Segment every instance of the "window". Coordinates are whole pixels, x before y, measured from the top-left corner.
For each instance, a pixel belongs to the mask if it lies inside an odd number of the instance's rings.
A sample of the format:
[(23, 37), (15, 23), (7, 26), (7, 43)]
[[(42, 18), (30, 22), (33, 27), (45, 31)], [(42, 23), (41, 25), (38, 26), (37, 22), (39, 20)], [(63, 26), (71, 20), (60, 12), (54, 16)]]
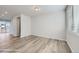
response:
[(78, 33), (79, 33), (79, 5), (75, 5), (71, 6), (68, 6), (66, 12), (67, 24), (67, 29), (68, 31), (72, 31)]
[(75, 32), (79, 33), (79, 6), (78, 5), (74, 5), (73, 8), (73, 13), (72, 26), (72, 31)]

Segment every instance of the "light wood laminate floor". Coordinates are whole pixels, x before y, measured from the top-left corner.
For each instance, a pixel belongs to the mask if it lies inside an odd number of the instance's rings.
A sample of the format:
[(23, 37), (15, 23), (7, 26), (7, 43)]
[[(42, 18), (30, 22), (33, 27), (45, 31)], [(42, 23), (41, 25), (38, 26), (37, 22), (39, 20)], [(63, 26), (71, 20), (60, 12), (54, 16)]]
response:
[(54, 39), (45, 38), (32, 35), (27, 37), (22, 38), (16, 37), (12, 37), (7, 33), (1, 33), (0, 36), (0, 52), (3, 53), (70, 53), (71, 51), (69, 47), (66, 42), (67, 41), (63, 41)]

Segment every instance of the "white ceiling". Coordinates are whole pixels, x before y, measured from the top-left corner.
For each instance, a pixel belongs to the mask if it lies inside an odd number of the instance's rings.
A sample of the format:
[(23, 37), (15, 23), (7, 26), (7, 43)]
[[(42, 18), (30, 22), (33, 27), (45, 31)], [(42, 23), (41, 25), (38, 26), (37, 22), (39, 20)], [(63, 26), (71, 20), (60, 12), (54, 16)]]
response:
[[(66, 6), (64, 5), (41, 5), (37, 6), (41, 9), (40, 10), (38, 13), (36, 13), (32, 10), (33, 6), (31, 5), (0, 5), (0, 15), (4, 13), (4, 11), (8, 11), (8, 14), (7, 15), (6, 14), (4, 18), (8, 17), (9, 15), (9, 17), (12, 16), (18, 15), (21, 14), (25, 14), (30, 16), (38, 14), (41, 14), (52, 13), (65, 10)], [(2, 16), (2, 18), (3, 18), (3, 17)]]

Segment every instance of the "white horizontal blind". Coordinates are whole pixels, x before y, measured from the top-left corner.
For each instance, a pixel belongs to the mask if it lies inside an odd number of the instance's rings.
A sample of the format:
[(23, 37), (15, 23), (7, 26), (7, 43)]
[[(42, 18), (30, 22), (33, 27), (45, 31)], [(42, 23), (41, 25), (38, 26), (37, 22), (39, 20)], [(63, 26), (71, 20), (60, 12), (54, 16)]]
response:
[(78, 5), (74, 5), (73, 8), (73, 17), (72, 28), (74, 32), (78, 32), (79, 34), (79, 6)]

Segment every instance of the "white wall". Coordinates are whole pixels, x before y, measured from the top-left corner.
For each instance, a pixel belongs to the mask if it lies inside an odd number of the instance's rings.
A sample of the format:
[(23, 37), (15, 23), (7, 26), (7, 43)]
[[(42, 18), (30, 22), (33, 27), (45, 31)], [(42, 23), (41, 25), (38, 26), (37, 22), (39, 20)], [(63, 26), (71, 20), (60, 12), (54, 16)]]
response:
[(78, 34), (68, 31), (67, 34), (67, 42), (69, 46), (71, 49), (71, 51), (77, 53), (75, 52), (79, 52), (79, 34)]
[(16, 18), (17, 17), (13, 17), (11, 20), (11, 27), (10, 31), (11, 33), (10, 34), (14, 35), (12, 36), (17, 36), (17, 32), (16, 25), (17, 27)]
[(30, 16), (21, 15), (21, 37), (23, 37), (31, 35), (31, 20)]
[(32, 34), (35, 35), (41, 36), (49, 38), (57, 39), (64, 40), (65, 38), (65, 12), (63, 11), (61, 12), (59, 12), (50, 14), (40, 15), (36, 16), (32, 16)]

